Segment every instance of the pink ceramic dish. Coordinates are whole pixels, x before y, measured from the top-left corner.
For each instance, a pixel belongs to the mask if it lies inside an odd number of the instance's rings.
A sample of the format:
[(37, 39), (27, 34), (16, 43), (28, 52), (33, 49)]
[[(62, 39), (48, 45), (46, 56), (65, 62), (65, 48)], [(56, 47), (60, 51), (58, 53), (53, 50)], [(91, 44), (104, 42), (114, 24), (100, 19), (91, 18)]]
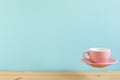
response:
[(110, 65), (114, 64), (118, 62), (119, 61), (113, 58), (109, 58), (108, 62), (106, 63), (95, 63), (91, 61), (91, 60), (87, 58), (83, 58), (82, 61), (89, 65), (93, 67), (100, 68), (106, 67)]

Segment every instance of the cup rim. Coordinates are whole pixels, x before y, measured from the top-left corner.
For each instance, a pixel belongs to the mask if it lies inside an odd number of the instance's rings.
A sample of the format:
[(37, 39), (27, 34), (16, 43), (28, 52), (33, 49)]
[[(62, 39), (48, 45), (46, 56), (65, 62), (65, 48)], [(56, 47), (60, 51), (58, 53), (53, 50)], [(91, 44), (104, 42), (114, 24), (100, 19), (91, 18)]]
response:
[(88, 51), (95, 51), (99, 52), (97, 51), (101, 52), (105, 52), (108, 51), (106, 52), (110, 51), (108, 52), (112, 51), (108, 48), (89, 48)]

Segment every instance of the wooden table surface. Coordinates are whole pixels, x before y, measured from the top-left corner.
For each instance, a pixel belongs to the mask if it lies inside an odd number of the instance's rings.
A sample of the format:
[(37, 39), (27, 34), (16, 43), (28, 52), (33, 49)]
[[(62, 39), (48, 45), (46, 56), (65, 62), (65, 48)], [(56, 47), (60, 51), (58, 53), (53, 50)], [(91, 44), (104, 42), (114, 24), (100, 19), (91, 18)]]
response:
[(92, 72), (90, 71), (86, 72), (80, 71), (82, 72), (10, 72), (12, 71), (8, 72), (2, 71), (0, 73), (0, 80), (120, 80), (120, 71), (96, 71)]

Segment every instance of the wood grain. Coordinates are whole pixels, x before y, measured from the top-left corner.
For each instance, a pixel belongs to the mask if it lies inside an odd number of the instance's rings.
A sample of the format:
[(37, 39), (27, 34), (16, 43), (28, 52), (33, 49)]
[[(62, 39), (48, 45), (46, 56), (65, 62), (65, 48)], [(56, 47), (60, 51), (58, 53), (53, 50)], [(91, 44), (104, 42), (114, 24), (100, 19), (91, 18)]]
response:
[(92, 71), (86, 72), (81, 71), (83, 72), (6, 72), (2, 71), (1, 73), (0, 71), (0, 80), (120, 80), (120, 71), (102, 71), (90, 72)]

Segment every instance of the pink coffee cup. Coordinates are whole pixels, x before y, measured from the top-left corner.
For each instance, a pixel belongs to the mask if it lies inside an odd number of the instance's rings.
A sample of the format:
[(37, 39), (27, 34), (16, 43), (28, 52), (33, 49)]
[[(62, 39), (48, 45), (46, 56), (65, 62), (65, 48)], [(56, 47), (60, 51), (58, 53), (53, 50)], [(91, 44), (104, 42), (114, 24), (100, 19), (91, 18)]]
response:
[(86, 56), (84, 55), (88, 54), (88, 56), (91, 60), (92, 62), (99, 63), (104, 63), (108, 62), (109, 58), (110, 58), (111, 50), (107, 48), (90, 48), (88, 51), (83, 53), (83, 58), (86, 58)]

